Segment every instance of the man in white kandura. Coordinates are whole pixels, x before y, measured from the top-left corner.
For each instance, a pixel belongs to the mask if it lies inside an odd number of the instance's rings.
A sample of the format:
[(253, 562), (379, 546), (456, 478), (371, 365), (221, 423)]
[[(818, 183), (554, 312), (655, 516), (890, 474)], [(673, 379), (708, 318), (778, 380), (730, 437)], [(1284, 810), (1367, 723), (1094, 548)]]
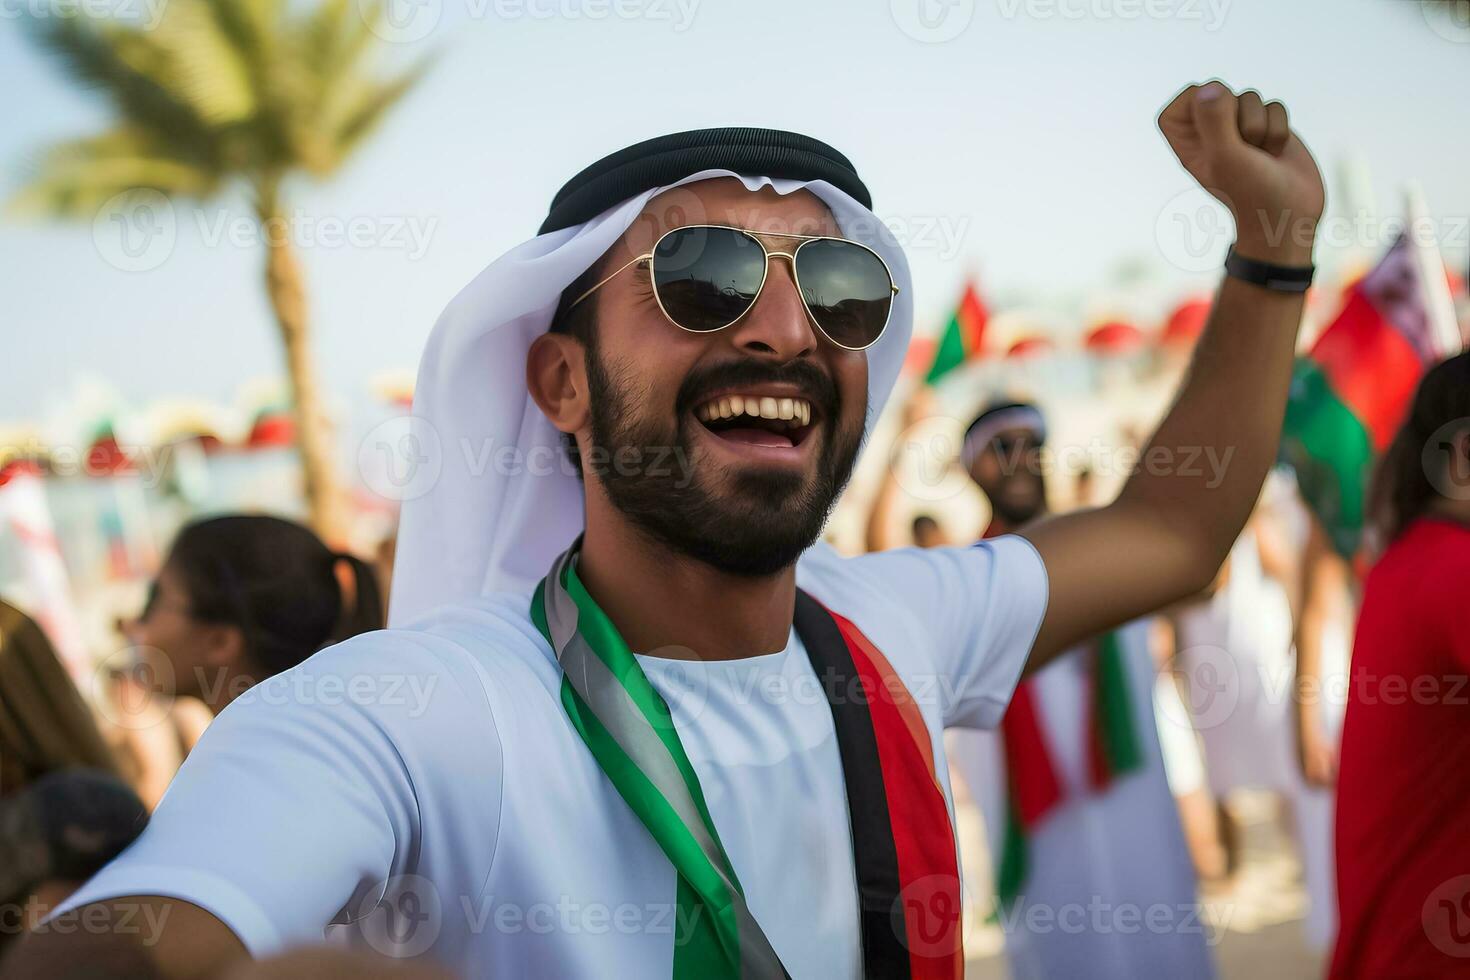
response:
[[(1152, 698), (1156, 671), (1149, 643), (1149, 620), (1138, 620), (1084, 641), (1019, 683), (1001, 723), (990, 731), (958, 726), (947, 735), (951, 765), (983, 810), (995, 878), (997, 915), (1004, 930), (1007, 963), (1013, 980), (1070, 980), (1075, 977), (1127, 978), (1149, 976), (1208, 978), (1214, 975), (1194, 872), (1166, 775)], [(992, 516), (983, 536), (988, 541), (1032, 525), (1047, 514), (1047, 495), (1041, 455), (1047, 430), (1040, 410), (1029, 402), (999, 402), (989, 405), (966, 430), (960, 462), (990, 501)]]
[[(1152, 441), (1158, 453), (1229, 445), (1234, 462), (1220, 483), (1154, 466), (1132, 478), (1114, 503), (968, 547), (888, 552), (846, 560), (814, 542), (897, 375), (910, 336), (912, 300), (906, 263), (847, 158), (809, 137), (757, 129), (703, 130), (637, 144), (591, 165), (559, 192), (540, 234), (493, 263), (453, 301), (430, 337), (417, 388), (418, 445), (440, 472), (404, 509), (390, 628), (327, 649), (224, 711), (192, 753), (138, 843), (89, 883), (46, 931), (22, 943), (6, 977), (53, 975), (60, 964), (136, 962), (162, 977), (204, 977), (328, 934), (427, 958), (469, 977), (960, 977), (959, 881), (941, 731), (950, 724), (995, 725), (1022, 675), (1078, 642), (1205, 586), (1246, 519), (1277, 446), (1323, 184), (1280, 104), (1213, 82), (1181, 91), (1158, 121), (1184, 168), (1235, 211), (1238, 235), (1192, 375)], [(105, 922), (141, 910), (168, 918), (153, 942)]]

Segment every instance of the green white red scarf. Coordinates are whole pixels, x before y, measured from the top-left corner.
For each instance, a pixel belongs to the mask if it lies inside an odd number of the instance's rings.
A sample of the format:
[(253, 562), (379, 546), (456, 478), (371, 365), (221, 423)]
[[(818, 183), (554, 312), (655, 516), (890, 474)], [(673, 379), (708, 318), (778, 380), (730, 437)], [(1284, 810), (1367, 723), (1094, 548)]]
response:
[[(1034, 677), (1020, 682), (1000, 726), (1007, 776), (1006, 827), (997, 866), (997, 896), (1001, 907), (1009, 906), (1020, 893), (1029, 872), (1029, 834), (1063, 800), (1063, 791), (1057, 767), (1044, 737), (1037, 702)], [(1092, 792), (1105, 792), (1116, 778), (1142, 767), (1142, 747), (1136, 729), (1125, 654), (1117, 632), (1103, 635), (1093, 649), (1089, 669), (1088, 775)], [(992, 523), (982, 536), (987, 539), (1000, 535), (1001, 530)]]
[[(917, 704), (881, 652), (850, 622), (798, 590), (794, 624), (830, 703), (842, 762), (859, 890), (864, 969), (868, 977), (959, 978), (963, 973), (959, 876), (953, 832), (942, 787), (935, 771), (930, 736)], [(719, 838), (697, 776), (681, 744), (669, 710), (614, 626), (585, 590), (575, 571), (578, 544), (558, 558), (532, 598), (531, 618), (552, 647), (563, 670), (561, 701), (570, 719), (618, 793), (639, 818), (676, 870), (678, 911), (673, 964), (674, 978), (781, 978), (788, 975), (745, 902), (744, 891)]]
[[(1032, 830), (1064, 799), (1056, 764), (1044, 738), (1038, 709), (1034, 677), (1020, 683), (1001, 724), (1008, 788), (1005, 836), (998, 865), (997, 892), (1002, 907), (1010, 904), (1021, 893), (1028, 871), (1028, 838)], [(1142, 767), (1142, 746), (1137, 733), (1125, 652), (1116, 631), (1104, 635), (1090, 652), (1089, 677), (1088, 771), (1090, 788), (1096, 793), (1105, 792), (1118, 777)]]

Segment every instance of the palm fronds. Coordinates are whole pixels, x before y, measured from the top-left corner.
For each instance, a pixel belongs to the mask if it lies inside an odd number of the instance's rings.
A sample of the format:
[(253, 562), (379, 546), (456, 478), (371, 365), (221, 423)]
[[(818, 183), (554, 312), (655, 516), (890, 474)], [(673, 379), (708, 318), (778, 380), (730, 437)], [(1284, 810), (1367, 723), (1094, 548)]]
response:
[(277, 183), (293, 169), (324, 177), (342, 165), (414, 86), (428, 67), (428, 58), (395, 75), (377, 72), (372, 64), (384, 45), (373, 29), (382, 16), (381, 1), (323, 0), (308, 10), (293, 10), (286, 0), (168, 0), (154, 25), (125, 24), (72, 15), (33, 17), (27, 25), (33, 37), (69, 75), (110, 102), (118, 121), (104, 134), (67, 142), (44, 151), (34, 179), (12, 203), (21, 210), (75, 215), (127, 188), (146, 188), (191, 197), (212, 194), (233, 180), (257, 186)]

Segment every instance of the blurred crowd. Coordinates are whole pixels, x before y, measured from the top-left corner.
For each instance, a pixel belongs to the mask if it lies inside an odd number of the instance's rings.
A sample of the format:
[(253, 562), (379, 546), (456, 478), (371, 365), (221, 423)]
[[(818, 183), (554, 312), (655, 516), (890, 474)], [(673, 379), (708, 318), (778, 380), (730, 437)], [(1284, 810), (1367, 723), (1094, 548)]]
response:
[(213, 716), (254, 685), (296, 665), (324, 646), (384, 625), (385, 601), (377, 570), (358, 557), (328, 548), (313, 531), (295, 522), (267, 515), (224, 515), (189, 522), (178, 533), (135, 614), (117, 623), (129, 656), (96, 672), (91, 685), (79, 686), (36, 621), (10, 603), (0, 601), (0, 855), (0, 897), (6, 916), (0, 944), (8, 943), (41, 918), (141, 833), (149, 815)]
[[(1242, 867), (1240, 793), (1269, 794), (1282, 837), (1291, 842), (1308, 904), (1302, 941), (1324, 959), (1333, 947), (1340, 912), (1360, 915), (1362, 894), (1338, 897), (1338, 881), (1377, 888), (1371, 873), (1353, 863), (1344, 868), (1344, 840), (1334, 842), (1334, 795), (1355, 761), (1344, 755), (1343, 721), (1380, 710), (1379, 699), (1355, 708), (1350, 672), (1371, 661), (1379, 672), (1412, 659), (1415, 634), (1394, 618), (1424, 622), (1423, 608), (1407, 608), (1402, 578), (1379, 586), (1377, 622), (1369, 634), (1356, 625), (1378, 582), (1335, 550), (1288, 468), (1279, 468), (1215, 580), (1200, 594), (1062, 657), (1019, 688), (1006, 720), (994, 731), (952, 731), (946, 735), (960, 796), (981, 815), (981, 829), (962, 835), (970, 916), (1000, 925), (1012, 976), (1085, 976), (1097, 943), (1039, 926), (1014, 901), (1057, 909), (1103, 895), (1118, 906), (1198, 911), (1201, 896), (1226, 894)], [(78, 678), (33, 618), (0, 602), (0, 944), (10, 944), (139, 834), (211, 717), (255, 685), (344, 638), (383, 626), (393, 557), (390, 534), (370, 561), (328, 545), (307, 527), (280, 517), (244, 513), (199, 517), (185, 522), (148, 578), (146, 599), (116, 624), (126, 656)], [(1184, 360), (1159, 357), (1105, 365), (1085, 398), (1035, 398), (1022, 380), (962, 372), (935, 389), (916, 380), (878, 437), (892, 440), (842, 500), (827, 537), (843, 551), (954, 544), (1000, 534), (1049, 515), (1104, 503), (1134, 464)], [(1375, 492), (1383, 566), (1411, 544), (1421, 562), (1440, 562), (1463, 606), (1466, 502), (1436, 491), (1416, 460), (1403, 456), (1429, 433), (1470, 415), (1470, 354), (1443, 362), (1422, 383), (1403, 436), (1407, 450), (1387, 454)], [(1336, 831), (1359, 835), (1385, 832), (1379, 817), (1364, 815), (1377, 791), (1360, 779), (1351, 784), (1353, 812), (1337, 804)], [(1032, 813), (1016, 807), (1033, 789), (1020, 784), (1043, 771), (1051, 783)], [(1396, 751), (1434, 756), (1437, 744), (1404, 745)], [(1470, 666), (1440, 663), (1424, 667), (1441, 675)]]

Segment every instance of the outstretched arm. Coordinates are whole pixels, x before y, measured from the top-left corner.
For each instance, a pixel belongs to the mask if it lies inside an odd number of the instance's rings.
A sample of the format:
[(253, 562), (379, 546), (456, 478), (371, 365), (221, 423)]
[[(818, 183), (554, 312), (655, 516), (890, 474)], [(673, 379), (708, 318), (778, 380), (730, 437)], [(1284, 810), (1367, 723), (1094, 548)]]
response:
[(900, 457), (906, 433), (933, 413), (933, 396), (931, 390), (921, 385), (910, 396), (904, 407), (901, 422), (903, 428), (895, 442), (889, 462), (885, 469), (868, 518), (865, 537), (866, 550), (870, 552), (883, 551), (916, 543), (907, 523), (902, 491), (897, 474), (903, 461)]
[(868, 552), (883, 551), (913, 543), (902, 531), (902, 516), (900, 512), (900, 488), (895, 472), (900, 461), (892, 458), (885, 470), (870, 511), (865, 534), (865, 547)]
[(250, 959), (243, 944), (217, 917), (191, 903), (155, 896), (135, 896), (94, 903), (62, 913), (22, 939), (0, 966), (0, 978), (7, 980), (44, 976), (65, 980), (114, 977), (135, 980), (189, 980), (222, 976), (229, 968)]
[[(1050, 580), (1050, 601), (1027, 669), (1032, 669), (1081, 640), (1206, 587), (1249, 516), (1265, 476), (1276, 455), (1303, 301), (1302, 294), (1276, 291), (1227, 277), (1221, 286), (1178, 399), (1144, 449), (1134, 472), (1113, 504), (1046, 520), (1021, 532), (1039, 549)], [(1285, 107), (1248, 90), (1238, 97), (1218, 81), (1183, 90), (1159, 116), (1158, 125), (1186, 170), (1234, 213), (1237, 231), (1236, 250), (1243, 257), (1283, 266), (1307, 266), (1324, 197), (1321, 175), (1306, 148), (1289, 128)]]
[(1343, 614), (1351, 576), (1351, 569), (1332, 547), (1320, 522), (1314, 515), (1311, 519), (1309, 535), (1301, 568), (1300, 606), (1295, 625), (1296, 669), (1293, 708), (1298, 762), (1307, 784), (1327, 788), (1335, 783), (1338, 759), (1336, 742), (1328, 735), (1322, 716), (1323, 676), (1323, 651), (1332, 619)]

